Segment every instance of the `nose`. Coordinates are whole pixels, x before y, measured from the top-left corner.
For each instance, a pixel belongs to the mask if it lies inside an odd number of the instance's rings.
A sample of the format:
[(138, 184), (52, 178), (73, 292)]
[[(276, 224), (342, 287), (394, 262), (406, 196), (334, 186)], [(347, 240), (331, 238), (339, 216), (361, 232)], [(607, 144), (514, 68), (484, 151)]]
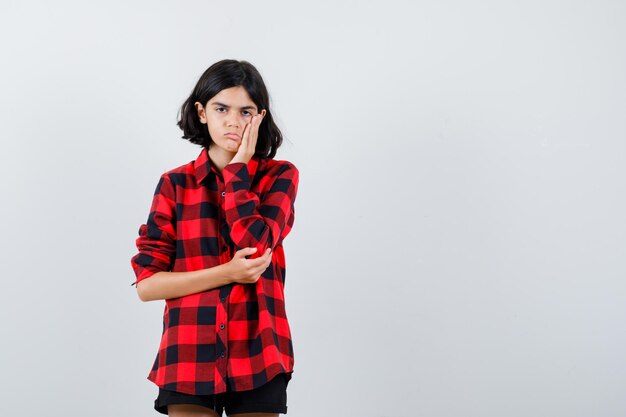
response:
[(237, 112), (233, 112), (228, 115), (227, 120), (227, 125), (230, 127), (234, 127), (239, 128), (241, 125), (241, 116), (236, 113)]

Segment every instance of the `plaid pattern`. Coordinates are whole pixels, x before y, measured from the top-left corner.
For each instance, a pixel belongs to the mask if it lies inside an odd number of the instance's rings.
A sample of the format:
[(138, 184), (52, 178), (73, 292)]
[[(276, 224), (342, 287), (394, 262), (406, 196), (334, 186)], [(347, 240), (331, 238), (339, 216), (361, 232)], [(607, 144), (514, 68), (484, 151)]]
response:
[(289, 379), (293, 371), (294, 359), (290, 330), (285, 310), (284, 287), (286, 272), (282, 241), (291, 230), (294, 220), (294, 207), (299, 177), (298, 169), (291, 162), (254, 157), (246, 164), (242, 162), (228, 164), (220, 173), (213, 166), (204, 147), (196, 160), (162, 174), (156, 187), (147, 223), (140, 226), (136, 243), (139, 252), (130, 260), (137, 280), (132, 285), (160, 271), (190, 271), (208, 268), (228, 262), (240, 248), (257, 246), (258, 250), (248, 258), (261, 256), (268, 246), (272, 248), (272, 262), (255, 284), (231, 284), (187, 296), (165, 300), (162, 340), (148, 379), (163, 389), (198, 395), (215, 394), (230, 391), (240, 391), (258, 388), (279, 373), (286, 373)]

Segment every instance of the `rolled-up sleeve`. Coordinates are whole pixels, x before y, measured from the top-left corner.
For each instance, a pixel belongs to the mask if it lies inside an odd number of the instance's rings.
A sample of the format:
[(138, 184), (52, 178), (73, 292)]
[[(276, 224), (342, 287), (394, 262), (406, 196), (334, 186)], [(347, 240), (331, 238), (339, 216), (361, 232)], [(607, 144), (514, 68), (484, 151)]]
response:
[(238, 250), (247, 247), (255, 247), (259, 250), (249, 258), (255, 258), (263, 255), (268, 247), (274, 249), (289, 233), (293, 225), (295, 216), (295, 202), (299, 181), (299, 170), (291, 163), (284, 161), (274, 173), (272, 183), (265, 195), (261, 198), (254, 193), (250, 192), (250, 178), (247, 165), (241, 162), (228, 164), (223, 170), (225, 186), (225, 197), (224, 201), (226, 221), (230, 227), (230, 236)]
[(167, 271), (171, 270), (176, 248), (175, 211), (175, 188), (167, 174), (163, 174), (160, 178), (154, 193), (149, 215), (146, 223), (140, 225), (136, 242), (138, 253), (131, 258), (131, 264), (137, 280), (130, 285), (134, 285), (160, 271)]

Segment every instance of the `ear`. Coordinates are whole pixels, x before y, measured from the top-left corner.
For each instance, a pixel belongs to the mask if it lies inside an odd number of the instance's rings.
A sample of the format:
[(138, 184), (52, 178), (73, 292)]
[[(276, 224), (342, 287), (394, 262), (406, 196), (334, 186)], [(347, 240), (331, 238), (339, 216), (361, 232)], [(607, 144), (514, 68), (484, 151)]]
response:
[(264, 118), (266, 114), (266, 110), (264, 109), (262, 109), (261, 114), (263, 118)]
[(201, 123), (205, 124), (207, 123), (206, 118), (205, 111), (203, 105), (199, 102), (195, 102), (194, 104), (196, 108), (199, 119)]

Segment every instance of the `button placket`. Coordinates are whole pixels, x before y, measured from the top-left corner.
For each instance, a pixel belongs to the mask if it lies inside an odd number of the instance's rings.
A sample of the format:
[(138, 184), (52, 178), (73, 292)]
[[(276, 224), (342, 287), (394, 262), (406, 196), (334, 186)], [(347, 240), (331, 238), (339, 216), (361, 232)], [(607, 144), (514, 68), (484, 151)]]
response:
[[(226, 285), (220, 290), (219, 297), (218, 313), (216, 319), (216, 335), (220, 342), (219, 350), (216, 353), (216, 381), (218, 378), (225, 378), (227, 374), (228, 362), (228, 329), (227, 324), (229, 312), (228, 298), (230, 290), (230, 286)], [(229, 261), (231, 257), (229, 239), (226, 235), (228, 232), (225, 214), (223, 207), (223, 203), (226, 193), (223, 178), (219, 177), (217, 182), (218, 188), (216, 194), (216, 198), (218, 207), (217, 218), (217, 223), (218, 243), (220, 263), (225, 263)]]
[(219, 343), (219, 348), (216, 352), (216, 379), (219, 376), (223, 378), (227, 375), (228, 363), (228, 329), (229, 305), (227, 301), (230, 293), (231, 287), (229, 284), (220, 289), (219, 296), (220, 303), (217, 308), (216, 327), (215, 325), (216, 337), (221, 343)]
[[(219, 247), (221, 249), (219, 254), (220, 258), (220, 263), (225, 263), (229, 260), (230, 256), (229, 246), (227, 241), (223, 236), (223, 229), (226, 224), (225, 215), (223, 210), (221, 207), (222, 205), (218, 203), (219, 209), (217, 215), (217, 228)], [(218, 194), (223, 197), (225, 196), (224, 185), (222, 181), (218, 181)]]

